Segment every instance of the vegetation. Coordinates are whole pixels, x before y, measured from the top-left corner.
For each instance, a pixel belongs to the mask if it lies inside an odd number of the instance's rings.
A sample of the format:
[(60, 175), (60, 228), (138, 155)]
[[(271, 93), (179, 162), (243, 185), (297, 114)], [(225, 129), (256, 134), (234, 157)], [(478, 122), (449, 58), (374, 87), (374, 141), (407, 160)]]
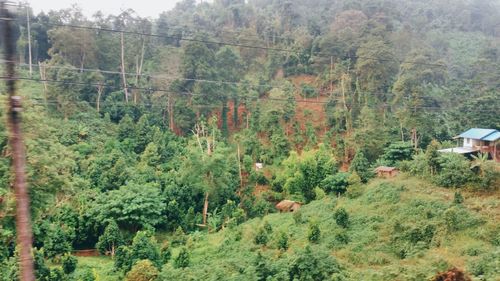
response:
[[(500, 184), (500, 168), (486, 153), (469, 157), (437, 151), (454, 145), (448, 141), (466, 128), (477, 127), (500, 129), (498, 20), (500, 11), (497, 1), (398, 1), (325, 1), (217, 0), (212, 3), (184, 0), (154, 20), (141, 17), (129, 9), (112, 16), (98, 13), (89, 20), (77, 7), (35, 15), (29, 10), (32, 47), (33, 73), (28, 73), (26, 10), (19, 15), (15, 34), (18, 54), (19, 95), (23, 96), (23, 119), (32, 215), (34, 258), (38, 280), (446, 280), (452, 275), (463, 280), (495, 280), (500, 274), (498, 267), (500, 241), (498, 188)], [(0, 131), (0, 281), (18, 278), (15, 223), (15, 195), (11, 187), (11, 154), (7, 139), (5, 108), (1, 109)], [(390, 179), (375, 179), (374, 168), (381, 165), (398, 167), (402, 174)], [(274, 205), (285, 198), (301, 203), (301, 208), (291, 213), (276, 213)], [(81, 257), (72, 251), (97, 248), (100, 257)]]

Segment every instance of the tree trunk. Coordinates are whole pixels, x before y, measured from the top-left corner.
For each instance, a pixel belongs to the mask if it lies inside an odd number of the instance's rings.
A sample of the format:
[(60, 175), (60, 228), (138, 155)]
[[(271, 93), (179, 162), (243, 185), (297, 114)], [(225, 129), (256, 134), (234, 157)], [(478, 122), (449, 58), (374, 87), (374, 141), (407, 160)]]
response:
[(98, 114), (100, 111), (100, 104), (101, 96), (103, 91), (103, 87), (102, 85), (98, 85), (97, 87), (98, 95), (96, 103), (96, 107)]
[(124, 89), (125, 99), (126, 103), (128, 103), (128, 94), (126, 78), (125, 70), (124, 51), (124, 35), (122, 31), (121, 33), (121, 55), (121, 68), (123, 84)]
[(237, 150), (238, 166), (239, 170), (240, 184), (240, 191), (243, 186), (243, 182), (242, 171), (241, 162), (240, 149), (240, 145), (238, 141), (237, 146)]
[(47, 97), (48, 87), (46, 79), (46, 71), (44, 66), (43, 63), (39, 62), (38, 63), (40, 75), (41, 80), (43, 80), (44, 90), (44, 99), (46, 106), (47, 104)]
[(205, 195), (203, 211), (203, 225), (205, 226), (207, 225), (207, 221), (208, 205), (208, 192), (206, 192)]
[(29, 74), (31, 78), (32, 76), (32, 52), (31, 41), (31, 37), (30, 20), (29, 11), (28, 7), (26, 7), (27, 21), (27, 26), (28, 44), (29, 63)]
[(142, 74), (143, 63), (144, 59), (145, 45), (145, 40), (144, 37), (142, 41), (142, 45), (139, 62), (137, 63), (136, 76), (136, 83), (137, 87), (139, 85), (139, 81)]

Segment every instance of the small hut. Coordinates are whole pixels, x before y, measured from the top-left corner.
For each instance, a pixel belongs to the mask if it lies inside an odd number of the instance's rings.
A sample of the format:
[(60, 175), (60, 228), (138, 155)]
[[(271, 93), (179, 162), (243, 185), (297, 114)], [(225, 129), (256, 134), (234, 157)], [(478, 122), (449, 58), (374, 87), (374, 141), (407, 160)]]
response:
[(387, 178), (396, 176), (398, 174), (399, 170), (395, 167), (380, 166), (376, 168), (375, 171), (376, 172), (378, 177)]
[(298, 210), (301, 206), (302, 204), (299, 202), (288, 200), (283, 200), (277, 204), (276, 207), (280, 212), (294, 212)]

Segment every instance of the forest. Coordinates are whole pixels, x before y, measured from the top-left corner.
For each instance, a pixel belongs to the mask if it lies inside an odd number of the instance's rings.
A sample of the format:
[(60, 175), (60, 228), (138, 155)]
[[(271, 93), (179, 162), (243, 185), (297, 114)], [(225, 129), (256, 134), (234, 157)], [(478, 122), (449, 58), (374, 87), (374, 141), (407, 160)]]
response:
[[(468, 280), (497, 281), (500, 276), (500, 163), (481, 153), (467, 157), (438, 150), (457, 146), (456, 136), (471, 128), (500, 129), (500, 2), (496, 0), (221, 0), (207, 1), (184, 0), (155, 18), (143, 18), (130, 8), (115, 16), (98, 12), (87, 18), (78, 6), (36, 14), (25, 4), (16, 6), (15, 29), (17, 88), (23, 104), (22, 120), (25, 142), (36, 280), (57, 281), (126, 280), (130, 281), (195, 280), (315, 281), (326, 280)], [(16, 199), (12, 184), (12, 153), (8, 138), (5, 87), (2, 80), (0, 121), (0, 281), (19, 280), (18, 251), (16, 244)], [(280, 213), (275, 204), (283, 200), (292, 200), (302, 205), (298, 211)], [(396, 177), (381, 178), (373, 171), (378, 166), (396, 167), (400, 172)]]

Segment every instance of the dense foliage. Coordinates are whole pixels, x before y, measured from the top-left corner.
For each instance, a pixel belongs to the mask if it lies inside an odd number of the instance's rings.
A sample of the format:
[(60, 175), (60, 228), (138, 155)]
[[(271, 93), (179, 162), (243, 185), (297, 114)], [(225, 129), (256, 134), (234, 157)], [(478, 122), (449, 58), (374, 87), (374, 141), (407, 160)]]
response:
[[(20, 82), (19, 93), (25, 97), (23, 116), (32, 212), (37, 279), (44, 280), (94, 280), (94, 269), (69, 254), (74, 250), (94, 248), (113, 259), (106, 274), (118, 280), (402, 280), (422, 280), (452, 264), (434, 260), (409, 269), (383, 267), (401, 260), (421, 257), (459, 233), (471, 236), (475, 244), (465, 245), (456, 256), (467, 255), (467, 273), (494, 279), (499, 242), (497, 228), (471, 214), (461, 193), (455, 193), (453, 204), (416, 199), (401, 204), (406, 187), (390, 182), (370, 187), (376, 165), (395, 166), (405, 173), (441, 187), (496, 194), (500, 185), (499, 165), (480, 153), (469, 160), (457, 154), (439, 154), (438, 149), (450, 147), (449, 139), (471, 126), (500, 129), (500, 50), (498, 46), (500, 7), (497, 1), (398, 1), (217, 0), (212, 3), (182, 0), (171, 11), (163, 12), (156, 19), (142, 18), (129, 9), (116, 16), (98, 13), (87, 19), (77, 7), (35, 15), (30, 9), (32, 45), (33, 73), (28, 73), (27, 27), (24, 9), (18, 17), (16, 35), (20, 76), (34, 78)], [(0, 280), (13, 280), (17, 277), (14, 217), (15, 206), (4, 110), (0, 110), (0, 144)], [(273, 206), (283, 198), (317, 206), (318, 214), (311, 208), (281, 217), (289, 229), (260, 217), (278, 218)], [(359, 267), (380, 267), (380, 272), (360, 273)], [(337, 202), (347, 203), (323, 208), (319, 202)], [(374, 214), (356, 214), (367, 205)], [(388, 212), (392, 217), (376, 213), (380, 208)], [(486, 226), (477, 234), (470, 234), (478, 226)]]

